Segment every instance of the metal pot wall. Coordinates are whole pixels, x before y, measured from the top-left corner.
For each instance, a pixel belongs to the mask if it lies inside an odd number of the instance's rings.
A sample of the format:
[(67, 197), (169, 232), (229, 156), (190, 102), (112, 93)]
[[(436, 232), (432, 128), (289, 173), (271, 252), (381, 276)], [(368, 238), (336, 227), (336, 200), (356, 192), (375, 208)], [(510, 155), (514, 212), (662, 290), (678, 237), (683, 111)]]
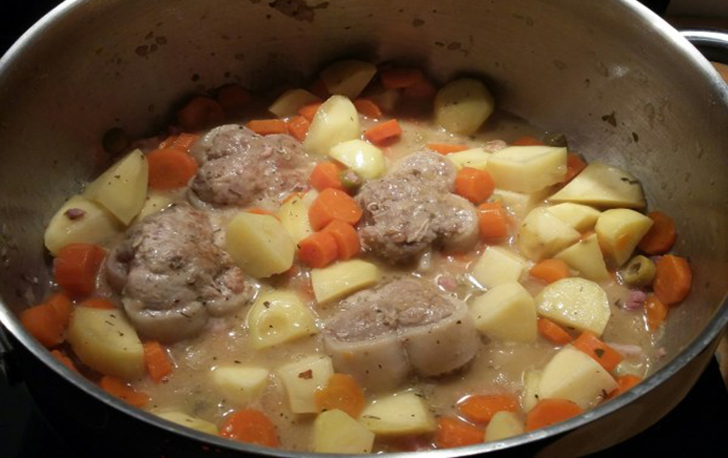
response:
[(665, 23), (634, 1), (529, 0), (451, 1), (420, 0), (320, 1), (165, 0), (68, 0), (37, 24), (0, 60), (0, 141), (3, 166), (0, 172), (0, 319), (10, 334), (9, 368), (25, 380), (42, 408), (59, 418), (76, 418), (105, 435), (100, 441), (87, 437), (88, 449), (109, 451), (109, 442), (121, 455), (194, 456), (207, 451), (217, 456), (245, 451), (281, 456), (291, 453), (248, 446), (190, 431), (129, 407), (105, 395), (91, 383), (64, 368), (22, 329), (14, 314), (41, 297), (49, 288), (48, 261), (41, 242), (45, 223), (66, 196), (75, 193), (106, 159), (98, 145), (103, 132), (116, 125), (137, 136), (164, 124), (171, 104), (190, 92), (237, 81), (250, 88), (263, 88), (281, 82), (302, 80), (328, 61), (347, 55), (380, 62), (392, 60), (421, 66), (441, 82), (461, 73), (485, 76), (500, 106), (546, 129), (565, 132), (574, 148), (587, 157), (626, 167), (642, 180), (652, 206), (668, 210), (676, 219), (680, 236), (676, 251), (691, 258), (695, 279), (692, 295), (672, 311), (662, 343), (668, 355), (650, 378), (621, 397), (568, 422), (502, 442), (425, 453), (430, 456), (468, 455), (487, 451), (563, 456), (596, 451), (636, 434), (659, 419), (682, 399), (704, 368), (728, 319), (728, 179), (728, 92), (705, 59)]

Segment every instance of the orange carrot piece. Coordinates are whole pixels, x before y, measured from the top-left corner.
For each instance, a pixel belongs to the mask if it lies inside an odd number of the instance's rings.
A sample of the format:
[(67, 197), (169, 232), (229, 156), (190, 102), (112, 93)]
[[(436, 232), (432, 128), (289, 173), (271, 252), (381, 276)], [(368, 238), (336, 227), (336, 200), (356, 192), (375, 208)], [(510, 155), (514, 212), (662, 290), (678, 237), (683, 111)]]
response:
[(196, 134), (185, 133), (181, 133), (173, 139), (171, 143), (168, 147), (182, 150), (186, 152), (189, 152), (194, 143), (199, 140), (200, 136)]
[(540, 335), (551, 342), (558, 345), (565, 345), (569, 343), (573, 340), (572, 336), (569, 334), (561, 327), (552, 321), (545, 318), (538, 318), (537, 327)]
[(552, 425), (569, 419), (582, 413), (583, 410), (576, 404), (570, 401), (561, 399), (542, 399), (528, 412), (526, 420), (526, 431), (530, 431), (547, 427)]
[(65, 327), (55, 308), (50, 304), (45, 303), (23, 310), (20, 314), (20, 321), (27, 331), (43, 345), (48, 348), (54, 347), (64, 341), (64, 337)]
[(174, 134), (169, 136), (159, 144), (158, 148), (161, 149), (168, 148), (172, 146), (179, 136)]
[(278, 119), (265, 119), (263, 120), (251, 120), (245, 126), (260, 135), (283, 134), (288, 134), (288, 127), (285, 121)]
[(423, 78), (412, 85), (404, 89), (403, 93), (405, 97), (417, 99), (425, 99), (434, 97), (437, 91), (435, 84), (427, 78)]
[(561, 279), (568, 277), (570, 274), (570, 270), (568, 266), (564, 261), (556, 259), (548, 259), (538, 263), (530, 269), (529, 273), (533, 277), (543, 281), (548, 284), (552, 283)]
[(44, 303), (51, 305), (54, 309), (61, 323), (64, 328), (68, 326), (73, 310), (73, 306), (69, 297), (64, 292), (58, 292), (51, 295)]
[(197, 161), (183, 149), (173, 148), (166, 148), (164, 149), (158, 149), (148, 153), (147, 157), (149, 169), (148, 181), (150, 188), (161, 190), (169, 190), (179, 188), (185, 186), (196, 173), (198, 168)]
[(692, 274), (688, 261), (684, 258), (672, 255), (664, 255), (656, 263), (656, 270), (655, 277), (653, 281), (653, 288), (656, 296), (664, 305), (672, 305), (683, 301), (690, 291), (692, 282)]
[(445, 155), (466, 150), (470, 147), (463, 145), (458, 144), (436, 143), (427, 143), (427, 148), (431, 150), (439, 153)]
[(241, 86), (237, 84), (230, 84), (220, 88), (217, 93), (216, 99), (222, 108), (226, 116), (230, 117), (240, 113), (241, 110), (248, 106), (252, 98), (249, 92)]
[(71, 370), (78, 372), (78, 370), (72, 360), (65, 354), (59, 350), (51, 350), (51, 354), (57, 359), (65, 366)]
[(676, 232), (674, 220), (664, 213), (657, 211), (646, 214), (654, 223), (648, 232), (641, 240), (638, 246), (644, 252), (651, 255), (662, 254), (670, 250), (676, 239)]
[(507, 230), (508, 220), (505, 210), (499, 202), (487, 202), (478, 206), (479, 224), (480, 235), (482, 240), (486, 242), (492, 242), (497, 241), (507, 236)]
[(474, 204), (478, 204), (484, 201), (490, 197), (495, 189), (495, 184), (490, 174), (486, 171), (468, 167), (464, 167), (457, 172), (455, 183), (455, 193), (465, 198)]
[(336, 260), (338, 256), (338, 249), (336, 240), (333, 235), (327, 232), (316, 232), (301, 240), (298, 244), (298, 255), (300, 260), (309, 267), (316, 268), (321, 268), (330, 264)]
[(329, 91), (326, 85), (323, 80), (319, 78), (315, 81), (309, 86), (308, 91), (322, 99), (326, 100), (332, 95)]
[(133, 406), (139, 408), (144, 407), (150, 400), (149, 396), (144, 393), (138, 392), (119, 379), (111, 376), (103, 376), (99, 383), (100, 387), (109, 394), (120, 399)]
[(310, 122), (305, 117), (298, 115), (300, 116), (295, 116), (290, 119), (287, 124), (288, 132), (289, 134), (301, 142), (305, 140), (308, 131), (310, 127)]
[(56, 282), (69, 297), (78, 299), (90, 295), (96, 288), (96, 279), (102, 263), (106, 255), (106, 251), (98, 245), (77, 243), (64, 246), (58, 252), (54, 262), (54, 274)]
[(541, 141), (532, 136), (524, 136), (512, 142), (512, 146), (541, 146), (545, 144)]
[(194, 131), (215, 125), (223, 124), (225, 118), (225, 114), (223, 108), (218, 101), (205, 96), (198, 96), (193, 98), (181, 109), (176, 114), (178, 122), (183, 129), (189, 131)]
[(381, 108), (372, 100), (368, 98), (359, 98), (353, 102), (357, 112), (372, 119), (376, 119), (380, 118), (383, 114)]
[(317, 231), (323, 228), (335, 220), (340, 220), (353, 226), (361, 219), (363, 212), (354, 199), (343, 191), (330, 188), (327, 188), (320, 192), (309, 209), (309, 219), (312, 228)]
[(253, 207), (245, 210), (246, 212), (261, 215), (269, 215), (278, 218), (277, 215), (270, 211), (259, 207)]
[(351, 375), (336, 373), (330, 377), (326, 386), (315, 391), (315, 401), (318, 408), (323, 411), (338, 409), (344, 411), (353, 418), (358, 418), (365, 406), (365, 399), (363, 391), (361, 387), (358, 383)]
[(611, 399), (620, 395), (632, 388), (641, 382), (643, 380), (639, 377), (631, 374), (619, 376), (615, 379), (618, 385), (618, 387), (609, 394), (608, 399)]
[(440, 417), (437, 421), (437, 429), (435, 433), (435, 444), (439, 449), (460, 447), (470, 445), (478, 444), (483, 442), (485, 433), (483, 429), (473, 426), (454, 417)]
[(623, 359), (622, 355), (611, 347), (600, 340), (596, 335), (589, 331), (583, 331), (581, 335), (573, 342), (573, 346), (586, 354), (599, 363), (608, 371), (612, 371)]
[(89, 298), (78, 304), (79, 307), (86, 307), (99, 309), (112, 310), (118, 308), (114, 303), (107, 299), (98, 297), (96, 298)]
[(420, 81), (425, 79), (421, 70), (414, 68), (393, 68), (389, 69), (383, 70), (380, 73), (380, 79), (383, 86), (387, 89), (402, 89), (410, 87)]
[(243, 442), (255, 444), (268, 447), (279, 447), (279, 442), (277, 432), (275, 426), (264, 413), (253, 409), (244, 409), (230, 414), (226, 419), (220, 431), (221, 436)]
[(343, 260), (347, 260), (359, 254), (361, 247), (360, 239), (355, 229), (350, 225), (338, 220), (334, 220), (322, 230), (332, 235), (336, 242), (338, 251), (338, 259)]
[(376, 145), (380, 146), (389, 144), (400, 136), (402, 132), (400, 125), (396, 119), (393, 119), (377, 124), (365, 131), (364, 136), (365, 138)]
[(309, 104), (305, 105), (298, 110), (298, 114), (306, 119), (310, 122), (312, 122), (314, 118), (317, 111), (322, 104), (322, 102), (314, 102)]
[(173, 367), (165, 350), (159, 342), (155, 341), (148, 341), (143, 344), (144, 356), (147, 371), (153, 381), (158, 384), (170, 374), (172, 373)]
[(567, 153), (567, 169), (565, 177), (562, 183), (567, 183), (569, 182), (586, 168), (586, 164), (578, 154), (574, 153)]
[(496, 413), (503, 411), (512, 412), (516, 412), (519, 407), (519, 401), (517, 397), (507, 394), (501, 394), (497, 395), (476, 395), (467, 397), (465, 400), (458, 404), (458, 408), (461, 414), (468, 420), (477, 423), (488, 423)]
[(344, 190), (344, 186), (340, 179), (340, 173), (343, 169), (333, 162), (325, 161), (317, 164), (312, 171), (309, 178), (309, 182), (316, 190), (321, 191), (325, 189), (331, 188), (339, 190)]
[(657, 330), (667, 317), (669, 310), (669, 308), (658, 299), (654, 294), (649, 294), (645, 302), (645, 311), (648, 328), (653, 331)]

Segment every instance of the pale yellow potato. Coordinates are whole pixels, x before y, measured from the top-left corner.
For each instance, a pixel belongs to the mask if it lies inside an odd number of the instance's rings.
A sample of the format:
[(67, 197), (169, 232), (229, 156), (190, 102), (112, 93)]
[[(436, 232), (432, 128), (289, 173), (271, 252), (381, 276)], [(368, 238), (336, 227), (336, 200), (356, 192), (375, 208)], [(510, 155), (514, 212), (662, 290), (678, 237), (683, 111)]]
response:
[(323, 101), (319, 97), (303, 89), (298, 88), (294, 89), (290, 89), (284, 92), (268, 107), (268, 111), (270, 112), (279, 118), (284, 118), (296, 115), (299, 109), (306, 105)]
[(542, 372), (539, 370), (526, 370), (523, 375), (523, 390), (521, 396), (521, 405), (524, 412), (527, 413), (538, 403), (539, 399), (538, 386)]
[(481, 81), (469, 78), (463, 78), (448, 83), (437, 91), (434, 102), (434, 113), (435, 123), (449, 132), (458, 134), (469, 135), (475, 133), (494, 111), (495, 105), (494, 99), (488, 89)]
[(260, 295), (250, 309), (247, 316), (247, 324), (253, 348), (262, 349), (278, 345), (318, 333), (314, 317), (310, 309), (305, 305), (296, 293), (285, 291), (271, 291)]
[(311, 189), (303, 197), (294, 196), (282, 204), (277, 213), (278, 218), (293, 240), (296, 244), (313, 233), (308, 215), (311, 205), (318, 195), (318, 193), (315, 189)]
[(143, 346), (135, 330), (121, 309), (101, 309), (81, 306), (76, 307), (72, 315), (67, 333), (67, 339), (77, 357), (87, 366), (103, 374), (117, 377), (127, 380), (142, 376), (145, 371)]
[(589, 356), (571, 346), (566, 346), (555, 355), (544, 367), (539, 383), (539, 399), (562, 399), (572, 401), (585, 410), (594, 406), (619, 386), (613, 377), (597, 362)]
[[(108, 210), (80, 195), (76, 195), (67, 200), (51, 219), (45, 231), (44, 242), (47, 249), (54, 255), (64, 246), (73, 243), (92, 243), (99, 244), (108, 241), (117, 235), (123, 230), (123, 226)], [(76, 209), (84, 212), (80, 218), (72, 219), (67, 216), (66, 211)]]
[(216, 367), (211, 373), (211, 381), (214, 388), (229, 402), (235, 405), (243, 407), (248, 405), (258, 398), (269, 381), (270, 371), (262, 367), (230, 365)]
[(352, 100), (358, 97), (366, 86), (367, 86), (376, 73), (376, 66), (368, 62), (353, 60), (337, 61), (321, 71), (320, 76), (330, 94), (341, 95), (347, 97)]
[(371, 453), (375, 435), (361, 423), (339, 409), (334, 409), (320, 413), (313, 423), (313, 452), (318, 453), (361, 454)]
[(632, 174), (622, 169), (597, 162), (592, 162), (566, 186), (549, 198), (550, 202), (571, 202), (610, 208), (616, 207), (643, 208), (646, 204), (640, 183)]
[(611, 315), (609, 303), (606, 293), (599, 285), (592, 281), (577, 277), (571, 277), (559, 280), (546, 286), (536, 298), (536, 305), (538, 314), (566, 327), (571, 327), (581, 331), (589, 330), (598, 336), (602, 334)]
[(584, 205), (566, 202), (548, 207), (548, 210), (558, 218), (574, 229), (582, 233), (593, 229), (601, 212), (592, 207)]
[(525, 218), (520, 226), (517, 238), (517, 245), (522, 255), (531, 260), (537, 262), (550, 257), (580, 240), (581, 234), (567, 225), (542, 206), (531, 211)]
[(506, 411), (501, 411), (496, 413), (486, 427), (485, 436), (485, 442), (502, 440), (519, 435), (524, 433), (524, 423), (515, 413)]
[(173, 201), (172, 198), (166, 195), (153, 192), (150, 192), (146, 197), (144, 205), (138, 214), (132, 222), (133, 223), (140, 221), (146, 217), (159, 212), (165, 209), (171, 205)]
[(148, 180), (148, 163), (145, 155), (138, 149), (133, 151), (110, 167), (96, 179), (87, 186), (83, 194), (87, 198), (98, 203), (107, 209), (123, 223), (128, 225), (141, 210), (146, 200)]
[(567, 152), (566, 148), (543, 146), (512, 146), (500, 150), (492, 154), (488, 160), (487, 169), (498, 188), (506, 190), (524, 193), (533, 193), (563, 181), (567, 169), (566, 164)]
[(520, 193), (512, 191), (508, 191), (496, 188), (493, 194), (494, 200), (498, 201), (511, 213), (517, 218), (521, 219), (533, 209), (543, 203), (547, 197), (551, 194), (551, 189), (547, 188), (533, 193)]
[(295, 244), (288, 232), (278, 219), (270, 215), (263, 215), (246, 212), (239, 212), (226, 227), (225, 240), (225, 245), (233, 260), (244, 272), (256, 278), (263, 278), (286, 271), (292, 266), (295, 252)]
[(375, 146), (369, 143), (359, 139), (352, 140), (340, 143), (332, 148), (329, 152), (330, 157), (343, 164), (365, 179), (374, 179), (383, 175), (386, 171), (386, 161), (383, 152)]
[(557, 254), (554, 258), (562, 260), (572, 269), (577, 271), (581, 277), (597, 282), (606, 281), (611, 278), (608, 271), (602, 254), (596, 234), (591, 235)]
[(361, 414), (360, 420), (369, 430), (378, 435), (391, 436), (430, 433), (436, 429), (436, 422), (424, 399), (411, 391), (405, 391), (377, 399), (368, 405)]
[(472, 299), (470, 305), (470, 313), (478, 330), (494, 340), (530, 343), (535, 341), (537, 337), (537, 316), (534, 301), (529, 292), (518, 283), (512, 282), (495, 286), (483, 294)]
[(319, 411), (315, 401), (315, 392), (319, 389), (325, 387), (334, 371), (331, 359), (327, 356), (311, 355), (280, 367), (276, 370), (276, 374), (282, 382), (288, 397), (289, 406), (292, 413), (315, 413)]
[(620, 267), (630, 259), (635, 248), (654, 223), (652, 219), (636, 211), (628, 209), (610, 209), (601, 214), (596, 224), (595, 229), (602, 250), (608, 262), (615, 267)]
[(501, 284), (520, 281), (519, 280), (527, 266), (527, 261), (510, 250), (505, 248), (494, 246), (488, 246), (484, 252), (475, 264), (471, 272), (472, 277), (484, 288), (491, 288)]
[(445, 157), (451, 161), (455, 166), (457, 170), (467, 167), (474, 168), (480, 170), (486, 170), (489, 157), (492, 154), (487, 152), (482, 148), (473, 148), (455, 153), (447, 154)]
[(361, 134), (361, 128), (357, 111), (353, 104), (348, 98), (335, 94), (320, 106), (316, 113), (303, 143), (304, 150), (309, 153), (321, 156), (327, 155), (332, 148), (340, 143), (359, 138)]
[(362, 260), (354, 259), (355, 260), (341, 261), (325, 268), (315, 269), (311, 269), (311, 282), (315, 297), (319, 304), (325, 304), (342, 298), (362, 289), (370, 287), (379, 282), (381, 275), (379, 268), (374, 264)]
[(177, 424), (205, 433), (213, 435), (218, 435), (219, 431), (216, 425), (208, 421), (198, 418), (190, 416), (182, 412), (176, 411), (164, 411), (160, 412), (156, 411), (152, 411), (156, 416)]

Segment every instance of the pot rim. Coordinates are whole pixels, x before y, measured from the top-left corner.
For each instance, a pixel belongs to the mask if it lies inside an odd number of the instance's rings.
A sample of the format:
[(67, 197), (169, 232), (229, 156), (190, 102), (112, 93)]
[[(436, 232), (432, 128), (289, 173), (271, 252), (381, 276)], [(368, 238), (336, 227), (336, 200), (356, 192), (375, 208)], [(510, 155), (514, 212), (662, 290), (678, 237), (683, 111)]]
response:
[[(425, 456), (437, 458), (468, 456), (505, 449), (564, 434), (614, 412), (648, 393), (678, 372), (719, 337), (728, 324), (728, 292), (721, 301), (721, 305), (701, 333), (665, 366), (632, 389), (615, 399), (571, 419), (546, 428), (529, 432), (512, 438), (454, 449), (391, 453), (386, 456), (399, 457)], [(78, 373), (67, 368), (23, 328), (18, 319), (0, 297), (0, 323), (30, 352), (57, 373), (97, 400), (149, 425), (224, 449), (277, 457), (301, 456), (329, 458), (334, 455), (266, 448), (214, 436), (181, 426), (129, 405), (110, 395)], [(613, 0), (613, 8), (632, 16), (647, 28), (651, 28), (666, 45), (673, 47), (702, 78), (707, 79), (718, 97), (728, 110), (728, 89), (719, 75), (710, 64), (690, 42), (661, 18), (636, 0)], [(23, 51), (33, 45), (53, 23), (73, 13), (77, 9), (94, 0), (65, 0), (44, 16), (22, 35), (0, 59), (0, 76), (12, 70), (14, 61), (22, 58)]]

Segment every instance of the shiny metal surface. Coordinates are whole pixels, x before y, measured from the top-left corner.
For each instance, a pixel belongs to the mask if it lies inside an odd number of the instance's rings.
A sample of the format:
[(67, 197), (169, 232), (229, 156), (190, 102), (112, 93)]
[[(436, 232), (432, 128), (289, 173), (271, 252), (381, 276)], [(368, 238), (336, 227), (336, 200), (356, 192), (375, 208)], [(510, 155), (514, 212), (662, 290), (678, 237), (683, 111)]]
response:
[(652, 207), (667, 210), (676, 220), (680, 236), (675, 251), (690, 257), (695, 277), (693, 293), (684, 304), (673, 308), (663, 343), (668, 355), (652, 377), (621, 397), (568, 422), (505, 441), (460, 449), (421, 453), (430, 457), (466, 455), (528, 445), (546, 438), (539, 447), (543, 456), (577, 455), (600, 449), (638, 433), (678, 403), (703, 370), (716, 340), (728, 321), (728, 179), (728, 92), (716, 72), (683, 37), (634, 1), (586, 2), (579, 0), (505, 0), (444, 2), (433, 0), (307, 1), (214, 0), (68, 0), (37, 24), (0, 60), (0, 141), (3, 166), (0, 170), (0, 320), (23, 347), (89, 395), (148, 424), (229, 449), (281, 456), (291, 453), (246, 446), (187, 430), (126, 406), (63, 367), (21, 329), (14, 313), (41, 298), (49, 286), (48, 259), (41, 244), (44, 226), (58, 205), (107, 161), (99, 145), (102, 133), (116, 125), (135, 136), (147, 133), (164, 124), (174, 103), (189, 93), (235, 81), (252, 88), (270, 87), (285, 81), (301, 81), (331, 59), (354, 56), (379, 62), (393, 60), (420, 66), (441, 82), (460, 74), (482, 75), (493, 89), (499, 105), (545, 129), (564, 132), (575, 149), (587, 157), (626, 167), (642, 180)]

